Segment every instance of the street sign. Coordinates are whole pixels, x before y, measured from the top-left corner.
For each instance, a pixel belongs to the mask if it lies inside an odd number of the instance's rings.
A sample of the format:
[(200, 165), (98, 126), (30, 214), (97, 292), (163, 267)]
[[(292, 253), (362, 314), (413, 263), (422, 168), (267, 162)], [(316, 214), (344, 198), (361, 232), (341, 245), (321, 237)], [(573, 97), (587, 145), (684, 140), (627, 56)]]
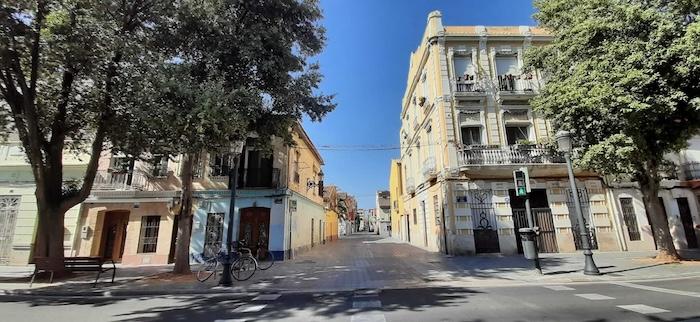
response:
[(525, 196), (531, 191), (529, 181), (529, 176), (527, 168), (523, 167), (513, 171), (514, 182), (515, 184), (516, 196)]

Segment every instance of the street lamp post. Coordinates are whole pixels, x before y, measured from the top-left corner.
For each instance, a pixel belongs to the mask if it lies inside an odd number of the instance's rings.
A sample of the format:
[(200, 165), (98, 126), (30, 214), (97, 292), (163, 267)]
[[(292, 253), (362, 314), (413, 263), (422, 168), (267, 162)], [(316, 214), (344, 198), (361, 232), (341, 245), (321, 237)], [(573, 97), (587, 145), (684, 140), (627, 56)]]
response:
[(585, 258), (584, 275), (600, 275), (600, 272), (594, 261), (591, 249), (589, 232), (586, 226), (584, 217), (578, 194), (570, 155), (572, 148), (572, 143), (569, 131), (560, 131), (555, 135), (559, 151), (563, 152), (566, 162), (571, 191), (573, 198), (577, 218), (579, 225), (579, 229), (581, 244)]
[(235, 208), (235, 203), (236, 187), (238, 179), (238, 171), (240, 156), (244, 146), (245, 141), (234, 141), (230, 151), (232, 155), (233, 165), (229, 170), (229, 184), (231, 192), (230, 197), (230, 204), (228, 220), (226, 246), (226, 251), (227, 249), (225, 260), (223, 264), (223, 270), (219, 284), (226, 287), (232, 286), (233, 284), (230, 271), (233, 260), (233, 231)]

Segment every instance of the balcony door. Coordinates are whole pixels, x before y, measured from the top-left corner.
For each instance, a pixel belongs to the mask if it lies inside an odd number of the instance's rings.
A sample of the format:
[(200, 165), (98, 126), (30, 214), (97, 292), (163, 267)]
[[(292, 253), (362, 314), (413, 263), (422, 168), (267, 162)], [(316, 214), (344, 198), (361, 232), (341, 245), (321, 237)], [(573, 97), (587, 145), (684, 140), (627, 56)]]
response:
[(478, 145), (482, 144), (481, 133), (481, 126), (463, 126), (461, 128), (462, 142), (465, 146)]
[(110, 166), (108, 171), (111, 175), (109, 177), (109, 183), (115, 185), (129, 186), (132, 184), (133, 176), (133, 172), (135, 164), (135, 160), (132, 158), (124, 157), (112, 156), (110, 160)]
[(514, 145), (521, 141), (525, 141), (529, 140), (529, 125), (506, 125), (506, 136), (508, 145)]
[(248, 151), (244, 166), (239, 168), (239, 176), (242, 180), (242, 183), (239, 179), (239, 186), (250, 188), (258, 188), (273, 187), (273, 161), (271, 156), (267, 156), (261, 151)]

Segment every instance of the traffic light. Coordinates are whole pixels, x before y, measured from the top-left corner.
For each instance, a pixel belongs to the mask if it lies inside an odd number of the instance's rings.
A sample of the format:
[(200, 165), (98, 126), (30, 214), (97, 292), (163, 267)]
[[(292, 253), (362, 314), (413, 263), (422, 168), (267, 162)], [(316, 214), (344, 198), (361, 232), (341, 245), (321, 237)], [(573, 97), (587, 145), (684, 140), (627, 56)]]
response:
[(530, 191), (529, 177), (527, 168), (522, 168), (513, 171), (514, 182), (515, 184), (516, 196), (526, 196)]

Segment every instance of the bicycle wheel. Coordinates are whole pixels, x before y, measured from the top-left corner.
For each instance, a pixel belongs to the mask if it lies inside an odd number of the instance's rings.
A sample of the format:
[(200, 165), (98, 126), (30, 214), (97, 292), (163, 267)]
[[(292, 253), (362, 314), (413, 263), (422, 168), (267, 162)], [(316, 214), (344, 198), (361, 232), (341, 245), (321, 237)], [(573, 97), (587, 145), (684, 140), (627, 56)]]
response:
[(258, 268), (262, 270), (266, 270), (273, 266), (275, 259), (274, 260), (274, 255), (266, 249), (262, 248), (258, 248), (257, 253), (256, 260), (258, 264)]
[(200, 266), (195, 275), (198, 281), (203, 282), (207, 281), (208, 279), (216, 273), (218, 267), (219, 261), (215, 258), (210, 258), (199, 264)]
[(231, 274), (233, 278), (239, 281), (243, 281), (247, 280), (253, 276), (257, 267), (257, 263), (254, 258), (245, 256), (247, 257), (242, 257), (236, 260), (232, 265), (231, 270)]

